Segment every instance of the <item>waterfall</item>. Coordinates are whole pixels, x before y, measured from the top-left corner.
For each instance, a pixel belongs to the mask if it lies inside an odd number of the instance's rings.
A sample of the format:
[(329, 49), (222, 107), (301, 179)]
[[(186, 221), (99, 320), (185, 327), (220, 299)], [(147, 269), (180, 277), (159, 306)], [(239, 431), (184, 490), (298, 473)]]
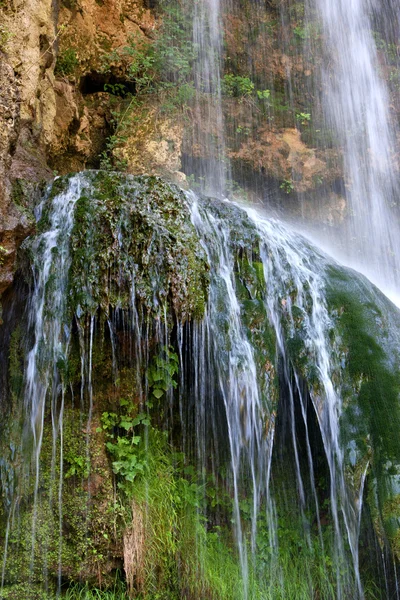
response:
[(388, 293), (396, 296), (398, 292), (400, 245), (399, 220), (394, 210), (398, 203), (399, 189), (394, 164), (396, 158), (397, 128), (395, 116), (390, 112), (390, 100), (386, 83), (380, 72), (383, 67), (380, 62), (374, 37), (375, 17), (395, 18), (386, 4), (360, 0), (342, 1), (317, 0), (309, 3), (310, 14), (316, 14), (322, 25), (324, 58), (321, 73), (322, 101), (328, 124), (337, 134), (344, 153), (344, 168), (349, 206), (348, 227), (345, 233), (344, 248), (340, 255), (341, 259), (362, 271)]
[[(388, 47), (389, 27), (398, 32), (398, 11), (390, 2), (382, 6), (372, 1), (330, 2), (326, 0), (308, 0), (305, 4), (304, 31), (315, 32), (306, 35), (302, 59), (315, 63), (316, 71), (309, 110), (317, 112), (321, 105), (325, 116), (325, 126), (336, 141), (343, 157), (344, 194), (347, 201), (346, 225), (339, 231), (329, 233), (330, 243), (328, 247), (325, 232), (318, 242), (337, 255), (341, 261), (364, 273), (392, 298), (398, 297), (400, 242), (399, 219), (397, 213), (399, 191), (396, 166), (398, 130), (386, 80), (388, 76), (382, 48), (378, 51), (377, 44)], [(225, 62), (223, 17), (231, 10), (229, 3), (205, 0), (195, 5), (193, 22), (194, 44), (198, 51), (198, 59), (194, 67), (196, 87), (196, 135), (192, 145), (202, 147), (203, 163), (188, 169), (202, 179), (202, 188), (219, 195), (224, 194), (233, 184), (225, 136), (230, 109), (223, 95), (223, 75), (227, 68)], [(293, 106), (294, 96), (299, 95), (294, 68), (292, 74), (287, 60), (287, 102)], [(246, 57), (244, 49), (243, 54), (251, 78), (254, 58), (250, 53)], [(249, 105), (248, 112), (254, 111), (251, 120), (257, 123), (259, 108)], [(294, 50), (285, 46), (282, 52), (290, 54)], [(286, 2), (281, 9), (283, 14), (288, 9)], [(321, 53), (323, 60), (317, 61), (315, 57)], [(274, 117), (274, 108), (272, 103), (269, 109)], [(257, 154), (257, 139), (253, 150)], [(267, 61), (271, 58), (266, 55), (262, 60)], [(296, 116), (293, 123), (299, 124)]]
[[(60, 367), (67, 359), (70, 334), (67, 316), (68, 274), (70, 263), (69, 241), (74, 221), (74, 208), (82, 188), (82, 176), (73, 179), (65, 192), (56, 195), (49, 216), (49, 227), (36, 239), (32, 249), (34, 259), (33, 264), (34, 290), (29, 311), (29, 326), (34, 332), (34, 343), (26, 358), (26, 378), (24, 400), (27, 418), (27, 435), (33, 437), (34, 485), (31, 567), (33, 569), (35, 551), (38, 493), (40, 482), (40, 455), (42, 446), (46, 399), (51, 399), (51, 406), (53, 437), (53, 462), (55, 458), (55, 446), (58, 436), (62, 434), (63, 425), (64, 393)], [(63, 476), (63, 458), (61, 445), (59, 490), (58, 499), (60, 528), (62, 523), (62, 510), (61, 495)], [(41, 210), (43, 206), (39, 206), (37, 213), (38, 218), (42, 217)]]
[[(265, 313), (275, 331), (277, 348), (284, 365), (283, 375), (288, 385), (292, 415), (292, 437), (300, 505), (305, 503), (302, 475), (299, 464), (297, 442), (295, 433), (293, 385), (291, 381), (293, 367), (287, 354), (282, 321), (282, 312), (289, 321), (292, 337), (295, 331), (295, 322), (301, 312), (306, 337), (305, 344), (319, 375), (322, 390), (313, 398), (329, 466), (332, 517), (334, 522), (337, 565), (346, 561), (342, 540), (347, 537), (353, 559), (355, 581), (352, 597), (364, 597), (358, 569), (358, 541), (361, 506), (357, 507), (348, 495), (344, 474), (344, 451), (340, 444), (339, 423), (341, 416), (341, 395), (332, 381), (337, 367), (329, 333), (334, 325), (328, 312), (325, 296), (325, 278), (326, 260), (280, 222), (261, 217), (254, 209), (243, 209), (259, 237), (259, 254), (263, 268)], [(232, 233), (226, 219), (217, 218), (210, 206), (208, 213), (195, 202), (192, 206), (192, 218), (207, 250), (207, 255), (212, 269), (211, 292), (207, 320), (213, 345), (211, 362), (216, 365), (227, 416), (235, 494), (235, 520), (244, 581), (248, 578), (247, 556), (240, 521), (238, 481), (244, 463), (251, 474), (252, 514), (252, 540), (256, 539), (256, 525), (262, 497), (266, 498), (267, 514), (272, 519), (272, 501), (270, 497), (270, 479), (275, 416), (269, 389), (263, 401), (260, 386), (260, 377), (254, 357), (256, 350), (247, 332), (235, 288), (235, 258), (229, 251)], [(295, 374), (294, 385), (303, 407), (307, 404), (299, 380), (299, 374)], [(338, 572), (336, 598), (344, 597), (343, 582)], [(223, 332), (228, 332), (229, 348), (223, 344)], [(267, 435), (262, 434), (265, 421), (269, 422)], [(311, 477), (313, 468), (312, 459), (309, 454)], [(350, 582), (344, 583), (348, 592)], [(271, 519), (270, 527), (277, 527)], [(294, 288), (288, 289), (289, 280)], [(255, 541), (251, 545), (254, 551)]]
[[(311, 594), (320, 585), (331, 585), (336, 598), (364, 598), (364, 582), (360, 571), (359, 548), (365, 485), (374, 486), (381, 475), (370, 476), (370, 463), (378, 460), (384, 429), (375, 435), (367, 418), (369, 408), (355, 404), (364, 376), (354, 381), (348, 366), (340, 320), (349, 300), (334, 300), (341, 286), (355, 285), (355, 290), (373, 309), (375, 330), (389, 343), (394, 357), (399, 348), (397, 312), (358, 275), (347, 272), (283, 223), (228, 201), (200, 198), (191, 193), (184, 194), (150, 178), (88, 172), (55, 182), (38, 209), (39, 233), (25, 245), (32, 256), (34, 280), (27, 313), (33, 342), (26, 354), (24, 435), (18, 451), (32, 459), (31, 481), (25, 491), (20, 485), (10, 504), (16, 506), (17, 496), (31, 490), (30, 567), (32, 581), (39, 571), (46, 582), (54, 576), (55, 562), (47, 557), (57, 555), (57, 578), (60, 591), (71, 541), (64, 529), (70, 517), (65, 507), (66, 495), (73, 493), (69, 479), (79, 473), (82, 483), (79, 520), (89, 541), (99, 494), (99, 472), (96, 463), (106, 448), (115, 457), (114, 432), (118, 431), (118, 442), (124, 450), (123, 434), (154, 419), (165, 431), (176, 453), (183, 452), (186, 461), (194, 460), (198, 468), (196, 554), (199, 566), (198, 585), (203, 585), (209, 548), (201, 523), (214, 512), (200, 491), (211, 475), (216, 482), (226, 472), (220, 493), (225, 489), (232, 500), (222, 510), (231, 523), (237, 545), (241, 590), (237, 598), (275, 597), (278, 589), (290, 594), (290, 578), (284, 561), (286, 540), (282, 532), (282, 494), (295, 494), (296, 532), (304, 554), (292, 567), (301, 571), (303, 593)], [(142, 466), (112, 458), (117, 480), (126, 471), (130, 484), (143, 477), (145, 511), (151, 511), (151, 487)], [(192, 322), (185, 322), (185, 316), (202, 289), (193, 261), (209, 269), (208, 303)], [(14, 554), (18, 517), (7, 520), (2, 579), (6, 582)], [(124, 416), (118, 429), (118, 417), (103, 399), (111, 394), (109, 403), (121, 402), (120, 411), (135, 405), (150, 416)], [(52, 513), (59, 531), (49, 540), (43, 538), (43, 509)], [(153, 428), (133, 438), (146, 455), (151, 453)], [(90, 542), (85, 541), (78, 569), (90, 564)], [(382, 476), (397, 459), (388, 442)], [(71, 436), (71, 418), (78, 419), (79, 449)], [(28, 466), (19, 458), (14, 463), (16, 482)], [(131, 227), (135, 228), (141, 255), (132, 253)], [(376, 346), (366, 337), (361, 352), (376, 354)], [(388, 378), (387, 401), (393, 410), (391, 375), (381, 375)], [(327, 476), (325, 501), (318, 480), (324, 472)], [(328, 535), (321, 516), (326, 512), (332, 531)], [(110, 365), (101, 374), (105, 351), (109, 354)], [(189, 275), (196, 278), (179, 288), (176, 283)], [(172, 382), (179, 364), (180, 375), (171, 388), (163, 380)], [(389, 363), (387, 358), (379, 368), (383, 374)], [(371, 365), (371, 385), (378, 376)], [(313, 563), (321, 564), (318, 576), (313, 571)], [(175, 328), (170, 314), (180, 315)], [(321, 441), (321, 451), (316, 451), (316, 435)], [(260, 559), (261, 548), (269, 551)], [(391, 421), (396, 428), (396, 411)], [(105, 544), (112, 530), (106, 530)]]

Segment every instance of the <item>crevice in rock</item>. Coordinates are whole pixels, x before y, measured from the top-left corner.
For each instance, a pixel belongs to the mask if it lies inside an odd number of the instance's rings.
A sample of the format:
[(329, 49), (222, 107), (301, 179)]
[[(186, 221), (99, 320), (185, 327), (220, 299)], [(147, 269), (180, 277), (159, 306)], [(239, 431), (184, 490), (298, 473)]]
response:
[(116, 96), (124, 97), (129, 94), (136, 94), (136, 89), (135, 82), (111, 73), (103, 73), (96, 71), (91, 71), (80, 78), (79, 89), (83, 96), (102, 92), (106, 92)]
[(157, 8), (159, 3), (158, 0), (144, 0), (144, 7), (147, 9), (153, 10)]

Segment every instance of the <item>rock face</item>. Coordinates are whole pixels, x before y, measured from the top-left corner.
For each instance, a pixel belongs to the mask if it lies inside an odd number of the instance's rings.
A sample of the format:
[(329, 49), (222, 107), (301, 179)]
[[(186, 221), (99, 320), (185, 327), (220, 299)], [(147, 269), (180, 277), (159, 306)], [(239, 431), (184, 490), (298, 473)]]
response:
[(182, 147), (184, 135), (184, 123), (182, 119), (177, 119), (172, 116), (159, 114), (159, 106), (146, 105), (135, 112), (134, 122), (129, 124), (123, 131), (123, 135), (126, 135), (126, 142), (114, 151), (119, 160), (124, 161), (129, 172), (135, 174), (153, 174), (164, 177), (177, 183), (184, 183), (185, 175), (181, 172), (182, 164)]
[(0, 113), (0, 245), (4, 248), (0, 281), (0, 293), (12, 280), (17, 248), (22, 239), (33, 229), (25, 210), (23, 198), (16, 202), (12, 198), (12, 183), (19, 177), (30, 182), (48, 178), (52, 175), (45, 163), (44, 149), (51, 139), (53, 127), (52, 123), (55, 113), (54, 82), (52, 71), (55, 61), (54, 41), (56, 36), (53, 10), (51, 1), (28, 0), (28, 2), (11, 2), (1, 7), (2, 32), (0, 54), (0, 94), (1, 98)]
[(17, 81), (11, 66), (4, 62), (0, 62), (0, 233), (0, 293), (11, 283), (13, 276), (13, 269), (18, 242), (26, 235), (29, 230), (22, 216), (16, 208), (10, 201), (10, 186), (8, 175), (11, 164), (11, 150), (15, 145), (17, 137), (16, 130), (19, 119), (19, 98)]
[[(91, 75), (82, 94), (79, 83), (86, 74), (96, 74), (100, 68), (102, 56), (125, 43), (132, 32), (147, 36), (154, 26), (154, 20), (142, 4), (128, 0), (124, 2), (64, 2), (59, 5), (51, 0), (11, 0), (0, 5), (0, 267), (0, 293), (11, 283), (15, 268), (16, 252), (22, 240), (31, 232), (33, 227), (30, 212), (34, 202), (36, 185), (52, 178), (54, 169), (63, 172), (81, 169), (87, 164), (96, 166), (110, 128), (111, 111), (109, 94), (91, 93)], [(104, 81), (99, 89), (104, 91)]]

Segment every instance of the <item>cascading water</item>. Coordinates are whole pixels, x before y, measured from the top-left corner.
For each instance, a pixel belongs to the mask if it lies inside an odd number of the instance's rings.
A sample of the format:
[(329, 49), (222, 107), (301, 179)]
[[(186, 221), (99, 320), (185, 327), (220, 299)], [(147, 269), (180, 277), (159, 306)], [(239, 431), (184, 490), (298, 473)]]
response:
[[(398, 319), (385, 301), (356, 276), (348, 274), (281, 223), (225, 201), (200, 200), (190, 193), (187, 198), (156, 180), (87, 172), (60, 183), (65, 188), (42, 202), (41, 232), (29, 245), (36, 277), (29, 312), (34, 342), (28, 353), (25, 393), (26, 419), (26, 450), (33, 458), (30, 542), (31, 578), (57, 573), (59, 591), (67, 565), (72, 520), (65, 505), (70, 476), (83, 478), (80, 521), (85, 531), (80, 568), (91, 556), (90, 534), (100, 493), (98, 479), (106, 475), (96, 467), (104, 443), (113, 458), (113, 469), (125, 494), (140, 476), (144, 478), (143, 513), (132, 517), (141, 528), (151, 525), (151, 485), (147, 487), (141, 452), (151, 455), (155, 428), (124, 442), (124, 436), (154, 419), (167, 430), (171, 444), (197, 465), (201, 488), (196, 487), (196, 555), (200, 562), (198, 584), (206, 577), (209, 543), (204, 541), (203, 519), (218, 519), (199, 489), (208, 485), (208, 472), (216, 482), (226, 470), (224, 486), (233, 500), (221, 522), (232, 514), (240, 567), (240, 589), (233, 598), (277, 598), (292, 593), (284, 560), (281, 495), (295, 489), (299, 527), (297, 535), (306, 557), (297, 593), (310, 595), (328, 583), (335, 592), (323, 591), (325, 598), (364, 597), (358, 550), (365, 485), (376, 486), (380, 475), (368, 476), (371, 462), (381, 461), (367, 418), (368, 407), (353, 407), (361, 384), (346, 371), (347, 357), (338, 323), (347, 304), (332, 305), (332, 292), (354, 277), (360, 292), (376, 310), (374, 319), (392, 333), (386, 333), (392, 352), (397, 348)], [(9, 459), (19, 485), (14, 502), (13, 520), (8, 520), (2, 579), (7, 583), (15, 552), (20, 508), (14, 509), (24, 491), (17, 460)], [(293, 482), (279, 474), (276, 446), (282, 443), (284, 405), (288, 415), (287, 469), (293, 469)], [(79, 413), (80, 454), (73, 456), (63, 420), (72, 418), (71, 411)], [(193, 300), (201, 296), (202, 284), (193, 265), (210, 270), (209, 296), (203, 317)], [(43, 539), (43, 509), (56, 514), (59, 529), (55, 539)], [(147, 410), (149, 416), (118, 416), (103, 402), (111, 393), (111, 404), (122, 395), (121, 409)], [(325, 460), (329, 492), (323, 509), (317, 474)], [(99, 377), (105, 350), (104, 334), (109, 338), (110, 367)], [(310, 427), (320, 432), (323, 453), (318, 460)], [(393, 467), (397, 450), (387, 446), (382, 463)], [(178, 398), (170, 385), (179, 362), (181, 371)], [(144, 439), (140, 453), (130, 455), (127, 447)], [(50, 451), (43, 448), (44, 428), (50, 427)], [(134, 227), (139, 254), (134, 254), (130, 227)], [(377, 353), (365, 337), (365, 355)], [(161, 213), (156, 193), (168, 203)], [(184, 323), (190, 309), (196, 316), (193, 323)], [(321, 514), (333, 527), (327, 536)], [(83, 221), (89, 227), (84, 238), (79, 226)], [(175, 307), (176, 329), (171, 322), (171, 306)], [(103, 523), (106, 544), (112, 531)], [(50, 484), (50, 490), (44, 494), (42, 478)], [(313, 563), (321, 563), (319, 575), (313, 572)], [(359, 426), (350, 416), (355, 409)], [(296, 571), (303, 558), (292, 564)], [(384, 310), (388, 325), (380, 320)]]
[[(289, 321), (290, 338), (295, 334), (295, 322), (301, 312), (306, 335), (306, 347), (318, 372), (322, 389), (313, 399), (318, 418), (330, 472), (331, 508), (334, 523), (337, 565), (345, 562), (343, 543), (347, 534), (353, 560), (355, 580), (352, 597), (364, 597), (358, 570), (358, 542), (361, 501), (358, 506), (350, 499), (345, 483), (343, 449), (340, 445), (339, 426), (341, 415), (341, 397), (332, 380), (337, 367), (329, 334), (334, 324), (328, 313), (325, 296), (325, 259), (309, 248), (306, 243), (277, 221), (264, 219), (251, 209), (246, 211), (259, 237), (259, 250), (265, 283), (265, 313), (275, 330), (278, 351), (284, 364), (284, 374), (291, 396), (293, 452), (295, 456), (298, 490), (301, 504), (305, 503), (303, 484), (297, 454), (298, 450), (294, 429), (293, 396), (291, 378), (292, 365), (286, 354), (282, 315)], [(245, 327), (239, 301), (235, 289), (235, 258), (229, 251), (232, 233), (226, 220), (199, 209), (196, 202), (192, 208), (192, 219), (206, 248), (213, 275), (207, 325), (214, 345), (209, 362), (217, 365), (219, 382), (227, 415), (235, 496), (235, 520), (244, 580), (248, 577), (246, 547), (240, 527), (239, 488), (240, 473), (245, 463), (251, 476), (252, 514), (252, 546), (255, 550), (256, 525), (262, 497), (266, 498), (266, 508), (271, 528), (276, 527), (272, 519), (273, 511), (269, 492), (275, 415), (271, 404), (272, 390), (267, 388), (262, 399), (259, 374), (254, 357), (255, 349)], [(351, 580), (341, 582), (338, 572), (336, 598), (343, 597), (343, 585), (349, 590)], [(299, 381), (299, 376), (295, 374), (295, 385), (302, 405), (306, 403)], [(229, 350), (225, 350), (221, 336), (225, 332), (229, 337)], [(269, 422), (267, 435), (262, 434), (265, 421)], [(358, 494), (362, 497), (363, 480)], [(314, 467), (310, 456), (310, 471)], [(297, 310), (296, 317), (291, 307)], [(293, 287), (288, 289), (288, 281)]]
[[(208, 364), (215, 364), (218, 372), (217, 377), (226, 412), (231, 456), (234, 492), (234, 516), (244, 583), (244, 598), (248, 598), (248, 571), (246, 546), (242, 533), (239, 500), (240, 475), (244, 463), (250, 474), (253, 501), (252, 512), (252, 535), (251, 548), (255, 551), (256, 524), (261, 496), (265, 495), (269, 508), (269, 481), (274, 431), (273, 418), (272, 414), (264, 415), (266, 409), (262, 403), (260, 385), (252, 346), (246, 335), (240, 312), (240, 305), (235, 291), (234, 270), (234, 258), (229, 251), (229, 231), (220, 220), (211, 215), (200, 214), (196, 200), (192, 207), (192, 219), (206, 248), (208, 260), (212, 269), (211, 293), (206, 321), (206, 329), (211, 341), (211, 354), (208, 358)], [(266, 419), (270, 424), (268, 433), (265, 437), (263, 430)], [(226, 343), (228, 335), (229, 349)]]
[[(329, 232), (330, 249), (344, 262), (362, 271), (393, 298), (397, 296), (400, 248), (399, 221), (397, 210), (399, 192), (396, 171), (398, 131), (387, 84), (388, 73), (383, 63), (382, 50), (378, 53), (377, 42), (390, 46), (389, 39), (398, 32), (396, 7), (389, 3), (382, 7), (373, 2), (337, 2), (333, 4), (327, 0), (308, 0), (303, 8), (303, 26), (297, 26), (294, 33), (306, 40), (303, 56), (299, 60), (308, 61), (317, 72), (306, 110), (318, 112), (322, 106), (325, 117), (324, 128), (329, 131), (343, 156), (344, 195), (347, 201), (346, 223), (339, 233), (336, 228)], [(204, 148), (199, 153), (208, 158), (199, 166), (195, 164), (188, 168), (203, 180), (202, 188), (220, 195), (233, 187), (225, 136), (229, 122), (235, 118), (221, 93), (225, 57), (229, 63), (224, 47), (222, 20), (232, 10), (228, 2), (205, 2), (196, 4), (194, 14), (194, 46), (199, 49), (198, 59), (195, 65), (197, 138), (192, 145)], [(284, 60), (287, 78), (286, 102), (293, 105), (294, 98), (306, 93), (296, 87), (296, 65)], [(248, 109), (248, 119), (255, 125), (261, 109), (250, 101)], [(241, 50), (240, 61), (247, 62), (250, 76), (254, 57)], [(239, 124), (235, 136), (250, 135), (250, 128)], [(265, 119), (274, 122), (274, 106), (271, 102)], [(293, 53), (293, 48), (286, 39), (283, 53)], [(296, 107), (294, 122), (298, 126), (301, 115)], [(288, 3), (301, 14), (301, 3)], [(326, 229), (319, 242), (326, 245)], [(288, 5), (284, 3), (281, 10), (287, 15)], [(294, 163), (293, 180), (299, 177)], [(253, 152), (257, 155), (258, 147), (255, 138)], [(314, 59), (322, 53), (323, 61)], [(268, 61), (271, 57), (264, 55), (263, 60)], [(323, 194), (331, 189), (329, 183)], [(332, 143), (325, 139), (325, 147)], [(267, 28), (264, 35), (269, 36)]]
[(381, 6), (361, 0), (343, 1), (316, 0), (309, 3), (309, 12), (316, 15), (322, 26), (322, 40), (324, 56), (321, 75), (322, 101), (328, 123), (337, 135), (344, 154), (344, 165), (348, 203), (348, 228), (344, 235), (344, 249), (340, 253), (341, 260), (353, 265), (368, 276), (389, 294), (396, 296), (398, 292), (400, 245), (399, 219), (395, 212), (399, 194), (399, 189), (394, 166), (396, 153), (397, 133), (396, 119), (390, 111), (390, 101), (386, 82), (380, 73), (381, 67), (374, 36), (374, 19), (387, 12), (390, 20), (390, 4)]
[[(55, 461), (55, 446), (58, 435), (62, 436), (64, 399), (63, 383), (57, 366), (67, 359), (70, 334), (67, 321), (68, 273), (70, 264), (69, 241), (74, 221), (73, 217), (75, 203), (80, 196), (82, 188), (82, 178), (77, 175), (65, 192), (56, 195), (49, 218), (49, 229), (40, 234), (31, 250), (34, 256), (33, 271), (36, 281), (29, 311), (29, 325), (34, 332), (34, 345), (27, 355), (26, 380), (24, 398), (28, 427), (27, 436), (33, 438), (34, 484), (34, 491), (32, 527), (32, 570), (35, 551), (38, 493), (40, 482), (40, 455), (42, 444), (46, 399), (51, 399), (51, 406), (53, 437), (53, 446), (52, 461)], [(59, 492), (58, 497), (53, 500), (58, 503), (60, 529), (62, 522), (62, 508), (61, 497), (63, 473), (62, 464), (62, 439), (61, 441)], [(2, 578), (3, 580), (7, 549), (6, 549)], [(41, 218), (41, 205), (37, 216)]]

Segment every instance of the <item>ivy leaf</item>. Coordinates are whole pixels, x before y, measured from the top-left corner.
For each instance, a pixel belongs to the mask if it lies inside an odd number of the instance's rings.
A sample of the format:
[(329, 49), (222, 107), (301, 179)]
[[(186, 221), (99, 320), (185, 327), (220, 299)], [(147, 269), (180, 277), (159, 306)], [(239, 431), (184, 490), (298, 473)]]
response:
[(165, 375), (159, 370), (156, 370), (152, 375), (153, 382), (158, 382), (163, 380)]

